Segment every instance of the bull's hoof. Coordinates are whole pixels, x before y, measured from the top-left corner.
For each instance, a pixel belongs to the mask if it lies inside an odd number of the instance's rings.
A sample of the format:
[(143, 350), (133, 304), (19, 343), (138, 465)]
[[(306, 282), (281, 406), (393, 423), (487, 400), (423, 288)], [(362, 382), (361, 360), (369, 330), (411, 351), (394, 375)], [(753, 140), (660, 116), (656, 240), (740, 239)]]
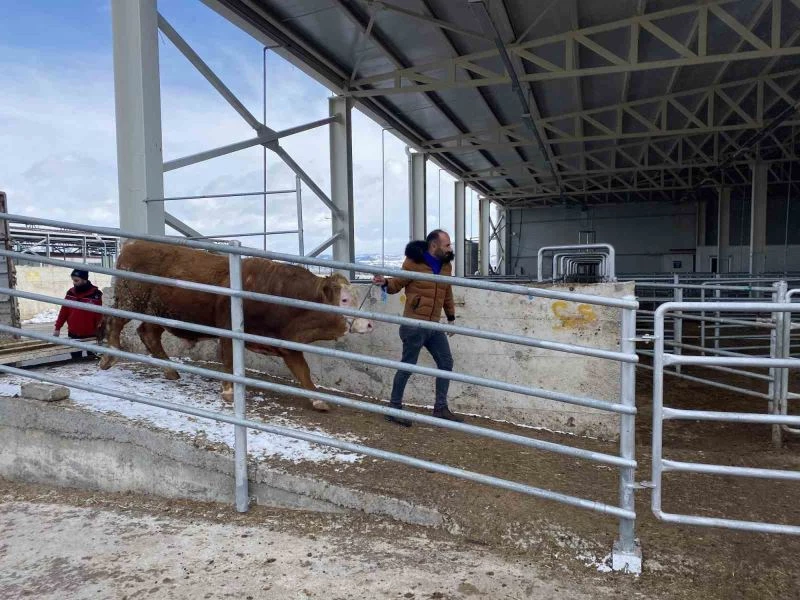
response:
[(176, 371), (172, 369), (168, 369), (164, 371), (164, 377), (168, 380), (176, 380), (180, 379), (180, 374)]
[(101, 360), (98, 365), (101, 370), (107, 370), (111, 368), (117, 361), (117, 359), (106, 354)]
[(230, 390), (223, 390), (221, 395), (223, 400), (224, 401), (229, 403), (233, 401), (233, 391), (232, 389)]
[(312, 405), (313, 409), (322, 412), (326, 412), (330, 411), (330, 406), (326, 402), (319, 400), (313, 400)]

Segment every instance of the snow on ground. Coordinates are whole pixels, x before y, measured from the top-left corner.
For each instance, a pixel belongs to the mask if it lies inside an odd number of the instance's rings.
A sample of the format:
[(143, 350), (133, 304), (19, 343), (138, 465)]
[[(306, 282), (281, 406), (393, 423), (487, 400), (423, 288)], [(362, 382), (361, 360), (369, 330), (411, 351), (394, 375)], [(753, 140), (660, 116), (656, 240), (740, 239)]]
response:
[(33, 318), (22, 321), (22, 324), (35, 324), (52, 323), (56, 321), (57, 319), (59, 309), (49, 309), (43, 312), (36, 314)]
[[(93, 387), (101, 387), (218, 412), (232, 413), (231, 407), (223, 404), (220, 395), (221, 383), (183, 372), (179, 381), (169, 381), (162, 378), (160, 370), (142, 365), (119, 364), (109, 371), (100, 371), (96, 363), (69, 363), (71, 364), (36, 368), (37, 372), (70, 380), (78, 380), (83, 384)], [(228, 424), (195, 417), (189, 415), (73, 388), (70, 397), (73, 402), (90, 410), (105, 413), (118, 413), (130, 419), (143, 422), (159, 428), (195, 436), (204, 435), (208, 441), (225, 444), (232, 448), (234, 443), (234, 427)], [(353, 463), (362, 459), (361, 455), (261, 431), (248, 430), (248, 452), (251, 457), (260, 458), (272, 457), (297, 462), (333, 462)], [(268, 424), (299, 429), (306, 432), (332, 437), (330, 433), (320, 428), (307, 428), (284, 412), (282, 416), (271, 416)], [(26, 380), (20, 377), (7, 375), (0, 377), (0, 395), (11, 396), (20, 392), (19, 384)], [(337, 436), (345, 441), (357, 443), (361, 440), (354, 436)], [(267, 402), (262, 399), (248, 399), (248, 402)]]

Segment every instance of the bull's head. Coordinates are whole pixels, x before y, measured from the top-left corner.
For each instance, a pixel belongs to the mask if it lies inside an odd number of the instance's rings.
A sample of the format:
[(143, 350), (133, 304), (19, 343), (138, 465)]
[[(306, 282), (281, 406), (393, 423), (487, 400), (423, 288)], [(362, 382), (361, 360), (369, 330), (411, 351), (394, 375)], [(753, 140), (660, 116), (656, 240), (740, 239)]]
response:
[[(337, 297), (339, 306), (349, 308), (353, 308), (358, 306), (357, 300), (358, 296), (354, 288), (345, 277), (337, 273), (335, 273), (328, 277), (324, 289), (325, 296), (329, 303), (333, 305), (337, 305)], [(372, 321), (364, 318), (345, 317), (348, 327), (347, 331), (350, 333), (370, 333), (374, 328)]]

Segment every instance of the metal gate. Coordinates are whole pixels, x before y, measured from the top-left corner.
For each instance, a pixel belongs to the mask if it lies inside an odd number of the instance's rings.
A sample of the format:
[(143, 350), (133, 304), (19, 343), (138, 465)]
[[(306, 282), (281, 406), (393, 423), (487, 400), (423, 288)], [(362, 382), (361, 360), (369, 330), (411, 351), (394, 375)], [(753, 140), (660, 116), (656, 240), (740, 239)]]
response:
[[(678, 461), (665, 458), (663, 446), (663, 427), (666, 420), (689, 420), (703, 422), (755, 423), (772, 426), (779, 435), (782, 427), (800, 427), (800, 416), (786, 415), (786, 387), (780, 383), (786, 380), (789, 369), (800, 369), (800, 360), (790, 358), (790, 339), (786, 323), (792, 313), (800, 312), (800, 305), (786, 302), (667, 302), (656, 309), (654, 316), (653, 387), (652, 482), (652, 511), (658, 519), (666, 522), (727, 528), (758, 532), (800, 535), (800, 526), (665, 512), (662, 506), (665, 473), (674, 472), (767, 479), (779, 481), (800, 481), (800, 472), (794, 470), (772, 469)], [(664, 376), (666, 367), (682, 365), (736, 369), (759, 367), (769, 369), (773, 394), (769, 402), (769, 414), (680, 409), (664, 406)], [(670, 315), (704, 312), (716, 313), (764, 313), (774, 315), (772, 352), (769, 357), (754, 356), (750, 357), (717, 355), (711, 356), (680, 354), (674, 348), (672, 352), (665, 351), (665, 320)]]

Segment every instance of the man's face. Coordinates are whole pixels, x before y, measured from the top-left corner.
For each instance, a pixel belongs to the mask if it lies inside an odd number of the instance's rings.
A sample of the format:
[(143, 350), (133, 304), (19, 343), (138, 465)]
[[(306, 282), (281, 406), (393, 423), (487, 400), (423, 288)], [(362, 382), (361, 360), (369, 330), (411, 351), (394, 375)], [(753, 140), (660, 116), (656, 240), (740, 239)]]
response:
[(75, 287), (82, 285), (86, 283), (86, 280), (76, 276), (72, 276), (71, 279)]
[(452, 249), (451, 240), (447, 233), (441, 233), (436, 241), (433, 242), (433, 247), (431, 254), (441, 261), (444, 262), (451, 262), (454, 258), (454, 253)]

